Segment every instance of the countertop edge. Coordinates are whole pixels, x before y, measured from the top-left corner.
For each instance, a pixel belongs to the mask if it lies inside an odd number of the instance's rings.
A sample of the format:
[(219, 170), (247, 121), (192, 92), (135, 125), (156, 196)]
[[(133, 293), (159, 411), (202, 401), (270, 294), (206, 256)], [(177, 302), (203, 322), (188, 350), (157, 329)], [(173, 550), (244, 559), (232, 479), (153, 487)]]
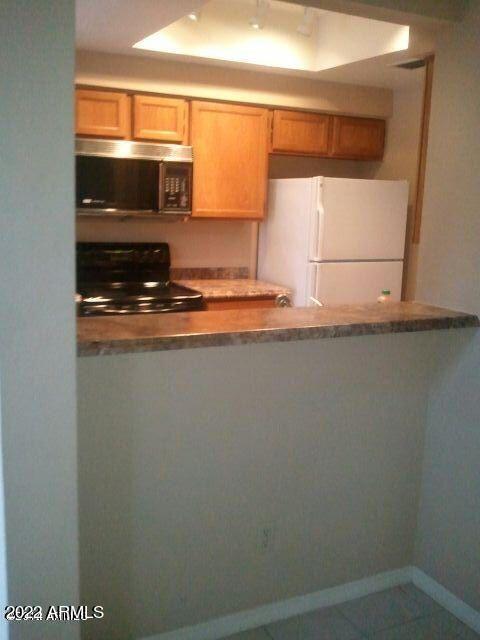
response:
[(77, 355), (81, 357), (164, 351), (261, 343), (298, 341), (312, 339), (326, 339), (397, 333), (407, 333), (480, 327), (480, 319), (472, 314), (449, 316), (447, 311), (445, 316), (357, 323), (343, 323), (328, 325), (294, 327), (247, 329), (235, 331), (198, 333), (187, 335), (173, 335), (126, 339), (106, 339), (78, 342)]
[(243, 299), (253, 300), (258, 299), (274, 299), (280, 295), (285, 295), (291, 297), (292, 293), (289, 288), (260, 280), (254, 279), (176, 279), (174, 283), (201, 292), (205, 301), (229, 301)]

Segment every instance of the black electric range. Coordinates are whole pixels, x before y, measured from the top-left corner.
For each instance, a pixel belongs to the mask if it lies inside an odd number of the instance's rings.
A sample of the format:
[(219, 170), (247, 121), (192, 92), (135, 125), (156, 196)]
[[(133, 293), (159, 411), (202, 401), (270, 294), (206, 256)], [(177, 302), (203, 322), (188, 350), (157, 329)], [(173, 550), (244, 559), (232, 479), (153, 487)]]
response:
[(201, 293), (174, 283), (170, 281), (170, 251), (167, 243), (101, 243), (79, 242), (77, 246), (77, 307), (79, 316), (120, 315), (146, 313), (160, 313), (199, 310), (203, 309), (203, 299)]

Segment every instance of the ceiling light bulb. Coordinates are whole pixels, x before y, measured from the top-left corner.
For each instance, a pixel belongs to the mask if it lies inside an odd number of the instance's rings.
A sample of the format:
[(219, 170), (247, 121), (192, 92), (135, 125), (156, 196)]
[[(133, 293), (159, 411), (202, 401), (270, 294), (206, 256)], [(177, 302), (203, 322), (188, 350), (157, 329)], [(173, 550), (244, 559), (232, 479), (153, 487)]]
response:
[(262, 29), (265, 25), (265, 21), (269, 6), (268, 0), (256, 0), (256, 12), (249, 21), (250, 26), (255, 29)]
[(187, 16), (191, 21), (198, 22), (200, 19), (200, 11), (196, 10), (198, 11), (191, 11)]
[(304, 12), (303, 17), (301, 22), (297, 28), (297, 32), (309, 38), (312, 34), (313, 24), (313, 20), (314, 16), (313, 9), (308, 7), (304, 7)]

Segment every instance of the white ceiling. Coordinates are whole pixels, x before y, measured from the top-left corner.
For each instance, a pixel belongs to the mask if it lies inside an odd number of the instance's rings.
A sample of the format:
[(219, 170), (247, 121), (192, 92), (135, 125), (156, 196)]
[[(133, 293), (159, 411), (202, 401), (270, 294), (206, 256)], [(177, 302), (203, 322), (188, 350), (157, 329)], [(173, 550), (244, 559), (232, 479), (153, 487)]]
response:
[(294, 4), (307, 5), (331, 11), (335, 11), (382, 20), (411, 24), (415, 22), (428, 24), (434, 22), (443, 22), (460, 21), (464, 15), (470, 0), (288, 0)]
[[(405, 49), (408, 45), (409, 27), (340, 13), (311, 9), (305, 19), (303, 7), (278, 0), (269, 0), (265, 14), (263, 29), (253, 29), (249, 23), (256, 10), (251, 0), (210, 0), (202, 8), (200, 20), (194, 22), (185, 16), (135, 44), (135, 47), (156, 52), (202, 58), (207, 64), (214, 60), (219, 60), (310, 72), (315, 76), (319, 71)], [(296, 30), (305, 20), (310, 32), (307, 37)]]
[[(206, 2), (201, 0), (136, 0), (77, 0), (76, 43), (78, 49), (139, 56), (167, 58), (206, 64), (206, 59), (197, 57), (133, 49), (133, 45), (147, 36), (177, 21), (191, 11), (202, 7)], [(320, 80), (393, 88), (406, 87), (417, 83), (421, 76), (417, 73), (396, 68), (392, 65), (405, 60), (422, 56), (433, 51), (436, 31), (441, 27), (437, 22), (426, 27), (423, 19), (420, 27), (410, 20), (410, 45), (408, 50), (384, 55), (371, 59), (345, 64), (317, 72), (286, 69), (275, 69), (277, 73), (308, 76)], [(245, 68), (246, 64), (241, 62), (219, 61), (209, 59), (207, 64), (240, 67)], [(259, 67), (259, 71), (273, 71), (267, 67)], [(252, 10), (255, 3), (251, 0)], [(295, 26), (291, 29), (295, 35)]]
[(81, 49), (120, 53), (132, 53), (132, 45), (156, 30), (161, 29), (174, 22), (191, 11), (200, 8), (206, 0), (76, 0), (76, 47)]

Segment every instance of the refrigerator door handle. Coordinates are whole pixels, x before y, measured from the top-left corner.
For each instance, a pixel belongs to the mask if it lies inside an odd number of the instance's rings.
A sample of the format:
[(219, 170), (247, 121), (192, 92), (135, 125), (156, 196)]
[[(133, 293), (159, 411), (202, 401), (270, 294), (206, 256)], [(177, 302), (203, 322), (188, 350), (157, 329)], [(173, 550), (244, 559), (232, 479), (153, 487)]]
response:
[(321, 265), (316, 263), (310, 263), (308, 271), (309, 276), (308, 289), (307, 287), (308, 295), (308, 306), (312, 306), (323, 307), (324, 303), (317, 297), (319, 294), (319, 288), (320, 284), (319, 280), (321, 276)]
[(318, 306), (322, 307), (323, 303), (317, 299), (317, 283), (319, 275), (319, 265), (316, 263), (310, 262), (308, 266), (307, 273), (307, 290), (306, 303), (308, 307), (314, 306)]
[(313, 261), (318, 262), (322, 260), (322, 253), (321, 246), (323, 243), (323, 236), (325, 216), (322, 204), (319, 202), (312, 214), (313, 218), (310, 239), (310, 260)]

